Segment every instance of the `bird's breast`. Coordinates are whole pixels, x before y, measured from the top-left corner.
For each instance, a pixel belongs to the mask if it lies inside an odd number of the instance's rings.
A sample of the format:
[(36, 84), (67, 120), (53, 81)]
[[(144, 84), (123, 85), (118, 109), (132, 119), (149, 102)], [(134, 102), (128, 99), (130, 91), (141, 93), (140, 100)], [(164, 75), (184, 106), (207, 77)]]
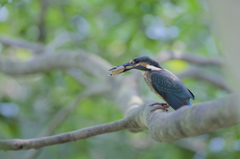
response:
[(142, 71), (142, 75), (143, 75), (145, 81), (153, 93), (155, 93), (157, 96), (165, 101), (162, 96), (159, 95), (155, 90), (152, 85), (151, 76), (151, 72), (149, 71)]
[(153, 89), (151, 79), (151, 72), (147, 71), (143, 71), (142, 74), (144, 78), (144, 79), (147, 84), (151, 89), (152, 90)]

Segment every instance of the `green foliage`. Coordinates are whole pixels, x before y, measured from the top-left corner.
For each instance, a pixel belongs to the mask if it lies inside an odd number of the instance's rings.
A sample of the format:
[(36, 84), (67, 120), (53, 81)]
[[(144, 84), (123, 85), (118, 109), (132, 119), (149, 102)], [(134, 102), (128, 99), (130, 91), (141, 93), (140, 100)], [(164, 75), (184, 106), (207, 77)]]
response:
[[(39, 42), (40, 35), (45, 32), (43, 43), (52, 46), (57, 43), (54, 49), (82, 49), (97, 54), (114, 65), (118, 65), (126, 62), (135, 57), (142, 55), (155, 56), (160, 52), (167, 49), (199, 54), (209, 57), (219, 57), (217, 47), (209, 29), (210, 20), (203, 1), (181, 0), (134, 0), (119, 1), (103, 0), (74, 0), (62, 1), (56, 0), (48, 1), (43, 23), (40, 18), (42, 7), (41, 1), (26, 0), (22, 1), (14, 0), (2, 0), (0, 11), (0, 33), (26, 40), (33, 42)], [(179, 159), (192, 158), (196, 159), (213, 158), (235, 158), (240, 155), (239, 126), (218, 131), (199, 138), (208, 144), (202, 152), (196, 153), (170, 143), (157, 143), (150, 139), (147, 131), (136, 134), (125, 131), (101, 135), (77, 142), (54, 146), (44, 148), (38, 159), (49, 158), (88, 159), (92, 158), (99, 159), (120, 159), (124, 158), (131, 159), (142, 159), (157, 158), (166, 159), (170, 158)], [(19, 109), (18, 113), (12, 116), (0, 115), (0, 139), (23, 138), (33, 138), (46, 127), (58, 110), (67, 106), (76, 99), (79, 93), (87, 89), (73, 78), (61, 71), (53, 71), (45, 73), (23, 77), (12, 77), (0, 74), (0, 106), (4, 103), (14, 103), (18, 105)], [(97, 96), (83, 99), (76, 108), (54, 133), (55, 134), (71, 131), (78, 129), (121, 119), (123, 115), (111, 99), (105, 96)], [(188, 78), (183, 80), (196, 96), (194, 103), (204, 102), (225, 96), (226, 92), (208, 83)], [(0, 43), (0, 53), (5, 56), (23, 61), (29, 60), (33, 54), (29, 51), (9, 46)], [(189, 68), (189, 63), (175, 60), (162, 64), (165, 68), (175, 73), (179, 73)], [(151, 93), (145, 83), (141, 82), (141, 90), (142, 96), (148, 99), (160, 100)], [(214, 144), (210, 144), (217, 136), (224, 140), (223, 149), (213, 150)], [(6, 153), (0, 151), (0, 156), (7, 158), (12, 155), (23, 155), (27, 151)], [(221, 72), (210, 67), (205, 69)], [(44, 30), (40, 29), (40, 23), (44, 25)], [(58, 40), (68, 40), (62, 43)]]

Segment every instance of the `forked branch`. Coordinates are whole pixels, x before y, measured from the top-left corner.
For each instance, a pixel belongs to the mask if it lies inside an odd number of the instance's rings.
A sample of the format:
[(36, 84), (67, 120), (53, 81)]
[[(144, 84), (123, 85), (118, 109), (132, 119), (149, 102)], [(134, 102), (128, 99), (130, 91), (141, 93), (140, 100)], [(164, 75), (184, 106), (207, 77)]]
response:
[(125, 118), (114, 122), (109, 123), (86, 128), (62, 134), (47, 137), (43, 137), (34, 139), (22, 139), (4, 140), (0, 140), (0, 150), (18, 150), (37, 149), (46, 146), (65, 143), (79, 140), (98, 135), (107, 133), (114, 132), (125, 129), (131, 129), (142, 130), (148, 128), (151, 136), (153, 139), (159, 142), (171, 142), (182, 138), (199, 135), (217, 130), (221, 128), (229, 126), (238, 123), (240, 119), (239, 114), (239, 108), (237, 103), (234, 103), (234, 98), (233, 96), (225, 98), (210, 102), (199, 104), (192, 107), (187, 106), (180, 109), (175, 112), (168, 113), (158, 110), (152, 113), (150, 111), (152, 108), (148, 106), (154, 102), (148, 102), (142, 105), (134, 104), (131, 105), (125, 115)]

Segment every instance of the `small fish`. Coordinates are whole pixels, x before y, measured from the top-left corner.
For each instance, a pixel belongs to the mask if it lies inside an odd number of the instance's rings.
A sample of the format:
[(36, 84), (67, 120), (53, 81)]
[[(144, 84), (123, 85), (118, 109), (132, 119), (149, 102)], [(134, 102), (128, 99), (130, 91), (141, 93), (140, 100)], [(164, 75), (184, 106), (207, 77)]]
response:
[(118, 67), (114, 67), (108, 71), (110, 71), (112, 73), (108, 76), (115, 76), (123, 72), (125, 71), (123, 70), (127, 69), (123, 66), (116, 66)]

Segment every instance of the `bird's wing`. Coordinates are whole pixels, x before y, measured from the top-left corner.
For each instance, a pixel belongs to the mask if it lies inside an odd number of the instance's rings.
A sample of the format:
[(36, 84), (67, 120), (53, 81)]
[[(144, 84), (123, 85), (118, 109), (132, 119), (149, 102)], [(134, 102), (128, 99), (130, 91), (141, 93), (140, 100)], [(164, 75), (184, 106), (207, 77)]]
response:
[(177, 109), (182, 106), (185, 105), (191, 105), (189, 98), (190, 100), (190, 98), (194, 99), (194, 95), (192, 93), (181, 80), (170, 72), (166, 70), (162, 70), (164, 71), (155, 71), (151, 73), (151, 79), (152, 85), (156, 92), (160, 94), (169, 105), (175, 109)]

